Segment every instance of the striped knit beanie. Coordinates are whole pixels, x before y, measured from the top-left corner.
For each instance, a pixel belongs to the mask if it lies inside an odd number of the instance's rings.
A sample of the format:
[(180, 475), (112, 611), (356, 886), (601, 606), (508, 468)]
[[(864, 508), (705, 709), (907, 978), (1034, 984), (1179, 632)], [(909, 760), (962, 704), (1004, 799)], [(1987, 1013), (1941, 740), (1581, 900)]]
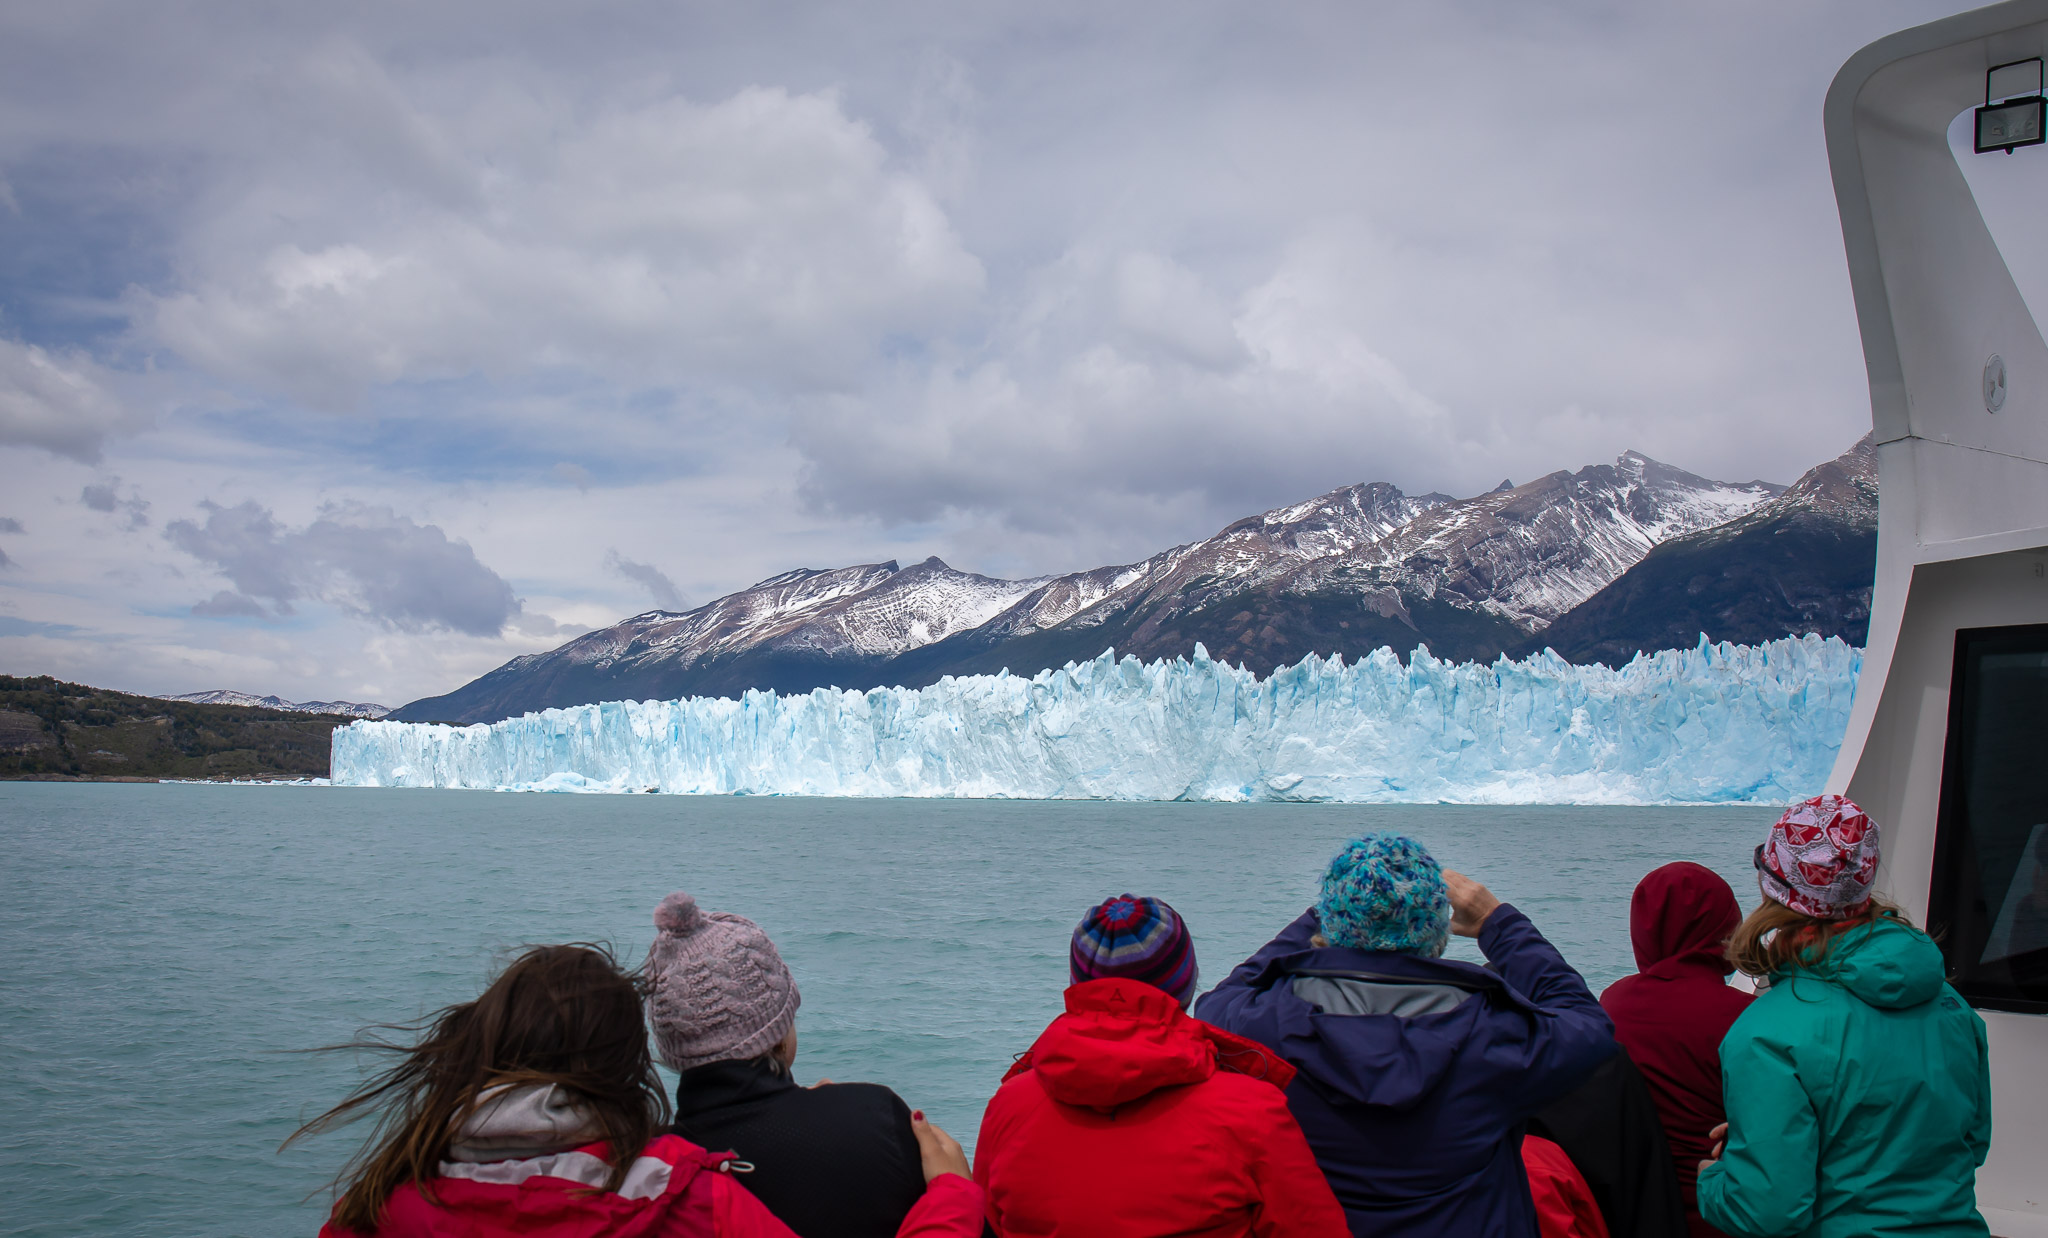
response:
[(1371, 951), (1394, 952), (1427, 957), (1440, 957), (1448, 943), (1450, 914), (1448, 894), (1439, 865), (1421, 844), (1403, 835), (1376, 832), (1352, 840), (1329, 862), (1316, 906), (1323, 936), (1333, 945)]
[(1106, 900), (1086, 913), (1073, 934), (1070, 955), (1071, 983), (1108, 978), (1125, 978), (1148, 983), (1167, 992), (1185, 1006), (1192, 1000), (1200, 976), (1190, 934), (1178, 914), (1165, 901), (1126, 894)]

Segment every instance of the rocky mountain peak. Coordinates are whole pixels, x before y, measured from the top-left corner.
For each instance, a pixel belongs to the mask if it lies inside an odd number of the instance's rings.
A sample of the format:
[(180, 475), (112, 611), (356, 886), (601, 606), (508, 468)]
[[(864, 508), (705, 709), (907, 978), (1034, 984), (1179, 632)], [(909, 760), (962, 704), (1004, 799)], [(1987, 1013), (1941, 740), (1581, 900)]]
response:
[[(1733, 521), (1774, 502), (1784, 487), (1709, 480), (1630, 449), (1611, 463), (1558, 472), (1461, 500), (1437, 493), (1413, 496), (1384, 481), (1351, 485), (1233, 522), (1211, 536), (1129, 564), (1012, 581), (958, 570), (935, 556), (904, 569), (896, 561), (785, 572), (684, 613), (648, 612), (545, 653), (518, 658), (451, 695), (406, 705), (398, 718), (483, 721), (538, 707), (610, 699), (737, 693), (753, 686), (781, 690), (928, 683), (944, 674), (1035, 670), (1096, 656), (1106, 647), (1148, 658), (1186, 654), (1201, 642), (1219, 656), (1265, 670), (1314, 652), (1358, 656), (1390, 643), (1403, 652), (1426, 643), (1440, 656), (1488, 658), (1521, 642), (1626, 573), (1662, 542)], [(1802, 478), (1801, 504), (1859, 484), (1854, 460)]]

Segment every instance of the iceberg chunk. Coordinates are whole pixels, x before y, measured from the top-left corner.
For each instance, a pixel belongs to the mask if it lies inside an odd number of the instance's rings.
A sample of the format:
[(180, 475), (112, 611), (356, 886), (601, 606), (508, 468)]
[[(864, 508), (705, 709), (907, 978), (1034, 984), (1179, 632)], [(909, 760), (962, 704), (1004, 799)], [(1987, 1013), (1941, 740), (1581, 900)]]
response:
[(894, 797), (1076, 798), (1158, 800), (1647, 804), (1782, 802), (1818, 792), (1842, 740), (1863, 652), (1839, 640), (1808, 635), (1750, 647), (1711, 643), (1639, 657), (1623, 668), (1571, 665), (1549, 651), (1515, 662), (1449, 663), (1418, 649), (1405, 666), (1388, 648), (1353, 662), (1313, 655), (1264, 678), (1206, 655), (1147, 663), (1111, 653), (1034, 676), (949, 677), (923, 689), (819, 690), (793, 697), (751, 690), (741, 697), (610, 703), (555, 709), (473, 727), (360, 720), (333, 733), (332, 778), (337, 785), (574, 791)]

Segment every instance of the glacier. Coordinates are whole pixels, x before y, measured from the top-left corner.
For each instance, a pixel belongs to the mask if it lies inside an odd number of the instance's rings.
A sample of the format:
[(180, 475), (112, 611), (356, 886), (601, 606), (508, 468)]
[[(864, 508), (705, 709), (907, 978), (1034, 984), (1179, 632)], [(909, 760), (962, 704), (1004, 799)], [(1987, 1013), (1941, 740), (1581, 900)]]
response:
[(1150, 662), (1112, 654), (1027, 678), (1008, 674), (947, 678), (929, 687), (621, 702), (553, 709), (479, 726), (361, 720), (333, 732), (331, 776), (335, 785), (696, 794), (1150, 800), (1639, 804), (1784, 802), (1818, 792), (1841, 743), (1863, 654), (1856, 646), (1809, 635), (1750, 646), (1710, 643), (1638, 657), (1623, 668), (1572, 665), (1551, 652), (1488, 664), (1441, 662), (1419, 648), (1405, 665), (1387, 648), (1352, 662), (1313, 655), (1264, 678), (1206, 655)]

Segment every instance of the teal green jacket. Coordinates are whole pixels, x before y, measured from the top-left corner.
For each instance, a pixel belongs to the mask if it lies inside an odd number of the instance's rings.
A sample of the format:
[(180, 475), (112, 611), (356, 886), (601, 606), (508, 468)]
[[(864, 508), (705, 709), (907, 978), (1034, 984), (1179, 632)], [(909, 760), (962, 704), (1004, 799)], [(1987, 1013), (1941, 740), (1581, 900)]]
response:
[(1897, 922), (1847, 930), (1820, 964), (1780, 974), (1734, 1023), (1720, 1047), (1729, 1130), (1725, 1154), (1697, 1179), (1702, 1218), (1728, 1234), (1758, 1238), (1987, 1234), (1975, 1204), (1974, 1177), (1989, 1148), (1991, 1117), (1986, 1031), (1982, 1019), (1945, 983), (1941, 951), (1928, 936)]

